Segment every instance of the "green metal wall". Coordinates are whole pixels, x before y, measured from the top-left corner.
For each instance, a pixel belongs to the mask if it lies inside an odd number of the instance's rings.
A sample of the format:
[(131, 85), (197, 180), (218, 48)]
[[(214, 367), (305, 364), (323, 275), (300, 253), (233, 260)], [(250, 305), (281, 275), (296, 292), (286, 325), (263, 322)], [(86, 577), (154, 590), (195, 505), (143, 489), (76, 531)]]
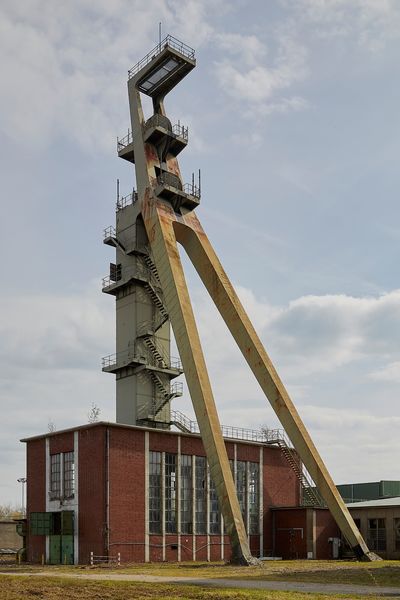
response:
[(397, 496), (400, 496), (400, 481), (391, 481), (383, 480), (378, 482), (372, 482), (338, 485), (337, 487), (345, 502), (355, 502), (385, 498)]

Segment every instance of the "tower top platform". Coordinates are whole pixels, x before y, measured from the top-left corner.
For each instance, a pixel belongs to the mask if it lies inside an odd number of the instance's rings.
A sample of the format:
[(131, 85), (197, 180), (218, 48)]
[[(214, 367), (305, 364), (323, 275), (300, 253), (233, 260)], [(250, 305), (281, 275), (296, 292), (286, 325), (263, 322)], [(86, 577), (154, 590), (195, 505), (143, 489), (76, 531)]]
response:
[(176, 85), (196, 66), (195, 53), (194, 49), (169, 34), (154, 48), (131, 69), (128, 72), (128, 81), (130, 85), (133, 85), (143, 93), (151, 97), (164, 96)]

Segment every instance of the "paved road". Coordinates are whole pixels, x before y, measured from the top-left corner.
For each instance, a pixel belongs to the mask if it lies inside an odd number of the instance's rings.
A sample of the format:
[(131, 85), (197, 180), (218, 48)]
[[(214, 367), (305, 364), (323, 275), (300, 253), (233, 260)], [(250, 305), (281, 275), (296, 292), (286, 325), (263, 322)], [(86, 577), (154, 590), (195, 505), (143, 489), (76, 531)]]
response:
[(347, 584), (330, 584), (258, 580), (222, 579), (198, 579), (182, 577), (169, 577), (140, 574), (136, 575), (122, 574), (76, 573), (67, 573), (47, 571), (35, 572), (12, 572), (0, 571), (0, 575), (41, 577), (45, 576), (52, 577), (68, 577), (89, 580), (104, 580), (127, 581), (149, 583), (166, 583), (222, 588), (236, 588), (264, 590), (287, 591), (332, 594), (357, 594), (363, 596), (400, 598), (400, 588), (376, 586), (367, 586)]

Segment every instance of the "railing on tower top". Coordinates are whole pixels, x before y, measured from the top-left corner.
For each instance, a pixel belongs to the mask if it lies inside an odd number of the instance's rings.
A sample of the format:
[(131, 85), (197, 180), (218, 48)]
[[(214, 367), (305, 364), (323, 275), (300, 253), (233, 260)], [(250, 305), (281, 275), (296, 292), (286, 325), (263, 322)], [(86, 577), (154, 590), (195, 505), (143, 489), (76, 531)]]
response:
[(136, 264), (130, 266), (122, 267), (121, 272), (121, 277), (116, 281), (109, 275), (102, 278), (102, 289), (110, 286), (120, 282), (120, 285), (122, 285), (131, 279), (136, 277), (149, 283), (157, 292), (161, 289), (159, 281), (157, 279), (150, 269), (144, 264), (137, 259)]
[(155, 113), (145, 122), (144, 127), (145, 130), (149, 129), (153, 127), (161, 127), (168, 130), (175, 137), (180, 137), (187, 141), (188, 141), (188, 127), (181, 124), (178, 119), (178, 122), (172, 125), (166, 117), (157, 113)]
[(193, 184), (185, 183), (183, 187), (183, 191), (187, 194), (197, 198), (200, 198), (201, 194), (199, 186), (197, 186)]
[(103, 230), (104, 239), (106, 239), (110, 237), (115, 237), (116, 235), (116, 231), (114, 226), (111, 225), (109, 226)]
[(128, 79), (130, 79), (152, 60), (154, 58), (158, 55), (167, 47), (169, 47), (177, 51), (184, 56), (191, 59), (194, 59), (195, 55), (194, 49), (184, 43), (171, 35), (168, 35), (133, 67), (128, 71)]
[(131, 193), (125, 196), (118, 199), (117, 198), (116, 206), (116, 210), (117, 212), (122, 209), (131, 204), (134, 204), (138, 199), (138, 194), (135, 190)]
[(132, 130), (128, 130), (128, 133), (124, 137), (120, 139), (117, 136), (117, 152), (119, 152), (133, 142)]
[[(292, 446), (283, 429), (271, 429), (255, 430), (237, 427), (221, 425), (221, 430), (224, 437), (264, 443), (272, 443), (280, 441), (284, 441), (287, 445)], [(183, 426), (190, 433), (201, 433), (197, 422), (190, 419), (180, 411), (174, 410), (171, 413), (171, 421), (178, 423)]]
[[(187, 142), (188, 142), (188, 126), (182, 125), (179, 121), (171, 126), (170, 134), (176, 138), (181, 138)], [(133, 142), (133, 138), (132, 131), (128, 129), (128, 133), (122, 138), (117, 138), (117, 154), (123, 150)], [(164, 127), (165, 123), (160, 119), (156, 118), (159, 116), (156, 113), (151, 119), (151, 125)], [(148, 126), (148, 122), (146, 122), (144, 126)]]
[[(104, 357), (102, 357), (102, 368), (107, 368), (121, 366), (129, 364), (131, 362), (141, 362), (144, 360), (149, 364), (154, 366), (154, 358), (151, 353), (151, 351), (143, 348), (139, 350), (133, 345), (129, 348), (120, 352), (111, 354)], [(182, 370), (182, 364), (179, 357), (170, 356), (168, 359), (164, 369), (173, 369)], [(182, 382), (176, 382), (177, 387), (173, 390), (181, 391)], [(172, 383), (171, 388), (172, 390)]]

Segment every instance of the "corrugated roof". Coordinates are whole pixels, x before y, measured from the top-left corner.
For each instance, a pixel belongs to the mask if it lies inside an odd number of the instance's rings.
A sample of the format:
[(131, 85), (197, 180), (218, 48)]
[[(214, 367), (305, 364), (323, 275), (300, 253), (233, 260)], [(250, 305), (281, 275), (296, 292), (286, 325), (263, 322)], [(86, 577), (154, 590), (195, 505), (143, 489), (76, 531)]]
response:
[(355, 508), (362, 508), (387, 507), (400, 506), (400, 496), (397, 497), (377, 499), (359, 502), (347, 503), (348, 509)]

